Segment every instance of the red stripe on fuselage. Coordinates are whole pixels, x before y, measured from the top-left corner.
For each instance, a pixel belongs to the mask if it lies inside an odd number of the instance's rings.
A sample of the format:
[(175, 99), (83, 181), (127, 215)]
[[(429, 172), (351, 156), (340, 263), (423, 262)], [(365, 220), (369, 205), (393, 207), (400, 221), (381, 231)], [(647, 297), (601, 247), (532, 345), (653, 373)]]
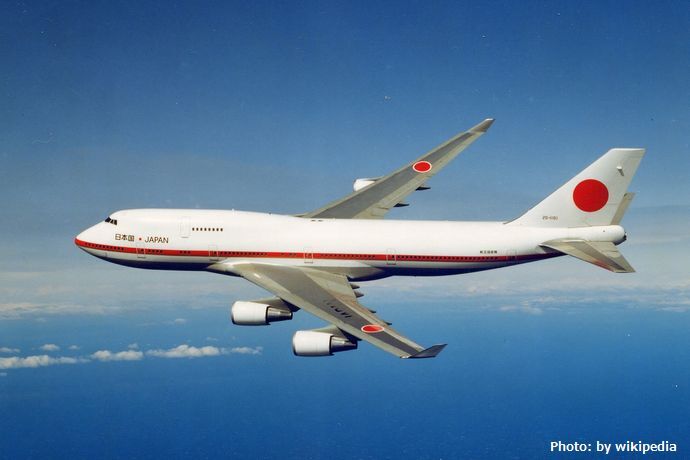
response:
[(514, 256), (461, 256), (417, 255), (397, 254), (393, 256), (389, 254), (362, 254), (328, 253), (281, 252), (269, 251), (232, 251), (220, 250), (216, 251), (202, 250), (184, 250), (170, 249), (138, 248), (129, 246), (107, 245), (92, 243), (75, 238), (75, 244), (80, 247), (118, 253), (122, 253), (186, 257), (240, 258), (270, 258), (297, 259), (346, 260), (379, 261), (395, 260), (399, 262), (446, 262), (450, 263), (469, 262), (496, 262), (532, 260), (551, 257), (558, 254), (534, 254)]

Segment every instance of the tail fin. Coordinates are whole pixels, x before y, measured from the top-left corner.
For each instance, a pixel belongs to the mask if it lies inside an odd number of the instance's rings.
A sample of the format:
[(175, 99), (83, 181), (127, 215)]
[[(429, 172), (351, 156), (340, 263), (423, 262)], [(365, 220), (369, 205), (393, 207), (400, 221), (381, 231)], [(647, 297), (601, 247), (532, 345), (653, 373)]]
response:
[(645, 149), (616, 148), (609, 151), (538, 204), (521, 216), (508, 224), (513, 225), (548, 227), (580, 227), (618, 224), (633, 195), (625, 193), (645, 152)]

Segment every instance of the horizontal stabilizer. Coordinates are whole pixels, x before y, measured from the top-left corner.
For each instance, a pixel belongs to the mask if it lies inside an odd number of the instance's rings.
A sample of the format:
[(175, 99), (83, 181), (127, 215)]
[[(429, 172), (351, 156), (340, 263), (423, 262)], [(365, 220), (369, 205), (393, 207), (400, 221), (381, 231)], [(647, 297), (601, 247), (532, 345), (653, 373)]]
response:
[(445, 348), (447, 344), (437, 344), (439, 345), (434, 345), (426, 349), (409, 356), (408, 359), (434, 358)]
[(552, 240), (541, 244), (542, 247), (547, 247), (614, 272), (619, 273), (627, 273), (636, 272), (633, 268), (622, 255), (614, 244), (610, 242), (593, 242), (582, 240), (569, 239), (571, 240)]

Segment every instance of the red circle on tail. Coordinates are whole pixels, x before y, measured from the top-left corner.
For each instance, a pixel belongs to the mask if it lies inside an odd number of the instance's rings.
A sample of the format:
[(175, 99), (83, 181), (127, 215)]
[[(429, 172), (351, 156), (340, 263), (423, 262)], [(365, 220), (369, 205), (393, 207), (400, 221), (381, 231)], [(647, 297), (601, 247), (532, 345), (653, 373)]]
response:
[(412, 167), (414, 171), (418, 172), (419, 173), (424, 173), (429, 171), (432, 169), (432, 165), (430, 162), (426, 161), (419, 161), (415, 163), (414, 163)]
[(605, 184), (595, 179), (587, 179), (580, 182), (575, 188), (573, 192), (573, 200), (576, 206), (581, 210), (587, 212), (594, 212), (598, 211), (604, 207), (608, 201), (609, 197), (609, 192)]

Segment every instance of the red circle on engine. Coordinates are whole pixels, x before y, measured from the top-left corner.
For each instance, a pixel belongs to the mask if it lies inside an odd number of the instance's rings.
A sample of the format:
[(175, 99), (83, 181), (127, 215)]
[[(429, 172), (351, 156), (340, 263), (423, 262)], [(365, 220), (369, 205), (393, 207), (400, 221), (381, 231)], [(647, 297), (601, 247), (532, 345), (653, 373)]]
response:
[(606, 186), (600, 181), (593, 179), (587, 179), (580, 182), (575, 188), (573, 192), (573, 201), (580, 210), (587, 212), (593, 212), (598, 211), (604, 207), (608, 201), (609, 196), (609, 192)]
[(424, 173), (429, 171), (432, 169), (432, 165), (430, 162), (426, 161), (419, 161), (415, 163), (414, 163), (412, 169), (413, 167), (413, 170), (419, 173)]
[(379, 325), (369, 324), (367, 325), (363, 326), (362, 325), (361, 330), (366, 333), (375, 333), (382, 332), (385, 328)]

